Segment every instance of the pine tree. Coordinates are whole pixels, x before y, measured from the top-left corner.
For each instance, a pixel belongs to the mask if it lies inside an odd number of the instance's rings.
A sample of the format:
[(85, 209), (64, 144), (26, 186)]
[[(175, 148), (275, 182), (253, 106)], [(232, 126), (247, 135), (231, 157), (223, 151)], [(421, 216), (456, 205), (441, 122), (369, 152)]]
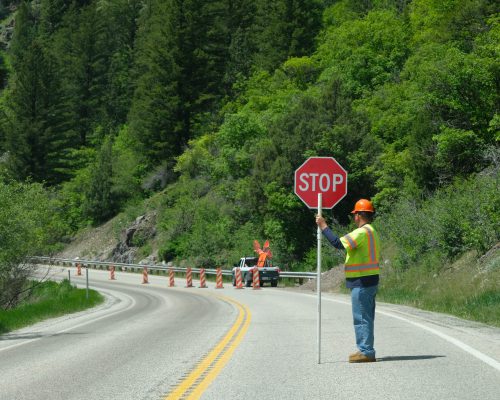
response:
[(230, 39), (227, 51), (228, 53), (228, 59), (226, 65), (226, 70), (224, 78), (225, 93), (232, 95), (233, 89), (233, 85), (239, 80), (245, 79), (250, 75), (252, 64), (253, 56), (255, 52), (255, 44), (252, 40), (252, 27), (254, 23), (256, 10), (256, 6), (254, 1), (244, 0), (229, 1), (227, 13), (227, 23)]
[(6, 85), (7, 81), (7, 69), (5, 65), (4, 58), (1, 52), (0, 54), (0, 90), (4, 89)]
[(95, 165), (92, 167), (90, 181), (87, 188), (85, 188), (84, 214), (96, 224), (103, 222), (115, 214), (115, 203), (113, 198), (112, 189), (113, 168), (112, 167), (112, 143), (111, 138), (107, 137), (101, 147)]
[(57, 61), (67, 113), (70, 118), (67, 122), (72, 123), (72, 130), (78, 133), (78, 141), (74, 147), (90, 145), (93, 140), (92, 136), (102, 118), (104, 105), (104, 94), (106, 90), (106, 75), (108, 56), (107, 43), (102, 39), (105, 21), (99, 18), (93, 4), (79, 9), (74, 2), (65, 14), (60, 28), (54, 36), (52, 47), (54, 56)]
[(20, 7), (16, 20), (16, 29), (12, 44), (12, 62), (14, 70), (7, 98), (9, 121), (5, 138), (5, 148), (9, 153), (9, 166), (13, 176), (22, 179), (31, 178), (36, 181), (45, 181), (49, 183), (57, 183), (66, 177), (65, 162), (67, 157), (64, 152), (68, 138), (65, 133), (61, 133), (62, 127), (59, 110), (61, 106), (59, 86), (53, 62), (48, 56), (42, 41), (36, 36), (37, 30), (37, 24), (30, 7), (27, 3), (23, 3)]
[(8, 97), (10, 108), (9, 114), (13, 117), (6, 135), (5, 149), (9, 151), (12, 173), (20, 179), (31, 178), (36, 181), (45, 181), (51, 184), (57, 183), (68, 177), (66, 166), (69, 156), (65, 151), (70, 140), (68, 132), (64, 130), (60, 112), (61, 105), (60, 101), (58, 83), (51, 60), (47, 58), (43, 48), (38, 40), (34, 40), (25, 50), (22, 58), (23, 62), (19, 65), (12, 79), (12, 88)]
[(133, 76), (134, 48), (138, 25), (139, 14), (143, 6), (141, 2), (125, 0), (101, 0), (97, 6), (100, 17), (105, 23), (101, 35), (100, 41), (104, 44), (103, 48), (106, 60), (105, 85), (102, 104), (104, 125), (113, 128), (124, 124), (127, 120), (127, 115), (130, 109), (134, 88)]
[[(137, 43), (137, 85), (129, 118), (132, 131), (143, 145), (144, 150), (151, 165), (170, 159), (178, 154), (187, 144), (190, 139), (211, 129), (212, 124), (222, 100), (229, 90), (227, 83), (234, 81), (235, 72), (231, 78), (227, 73), (232, 30), (239, 27), (231, 18), (231, 14), (239, 4), (225, 0), (207, 2), (203, 0), (172, 0), (167, 2), (152, 1), (144, 8)], [(238, 16), (242, 21), (248, 19), (242, 11), (249, 9), (248, 2), (242, 1)], [(242, 70), (249, 69), (248, 65)]]
[(179, 95), (180, 71), (177, 62), (181, 57), (179, 53), (176, 40), (178, 28), (177, 24), (179, 10), (175, 1), (158, 1), (152, 0), (149, 7), (145, 7), (142, 12), (137, 41), (136, 68), (135, 73), (137, 80), (136, 86), (129, 116), (130, 127), (132, 135), (136, 137), (142, 148), (140, 150), (146, 157), (151, 167), (178, 154), (185, 141), (182, 130), (182, 123), (179, 119)]
[(55, 33), (60, 26), (62, 22), (65, 13), (73, 2), (73, 0), (41, 0), (40, 9), (40, 16), (41, 34), (49, 36)]
[(314, 40), (321, 26), (321, 17), (324, 6), (323, 2), (319, 0), (278, 0), (270, 2), (265, 0), (258, 0), (256, 4), (257, 8), (256, 20), (253, 28), (255, 41), (257, 50), (254, 58), (256, 66), (271, 72), (289, 57), (298, 57), (311, 54), (314, 48)]
[(12, 67), (15, 70), (22, 64), (23, 60), (24, 49), (28, 48), (36, 35), (37, 29), (37, 22), (32, 12), (30, 4), (24, 0), (20, 5), (15, 17), (15, 28), (10, 45), (10, 51)]
[(224, 88), (222, 83), (226, 69), (230, 39), (227, 16), (228, 10), (228, 2), (223, 0), (209, 2), (202, 0), (190, 0), (186, 1), (178, 1), (180, 10), (179, 37), (179, 51), (182, 56), (179, 60), (181, 72), (181, 79), (179, 88), (182, 110), (182, 117), (186, 139), (200, 133), (197, 125), (202, 121), (206, 123), (203, 114), (212, 112), (217, 109), (217, 105), (223, 97)]

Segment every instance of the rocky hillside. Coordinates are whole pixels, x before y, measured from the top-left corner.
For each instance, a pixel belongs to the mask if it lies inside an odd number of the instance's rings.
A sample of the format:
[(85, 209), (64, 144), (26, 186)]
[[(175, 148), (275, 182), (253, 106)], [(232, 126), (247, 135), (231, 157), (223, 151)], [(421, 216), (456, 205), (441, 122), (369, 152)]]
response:
[(0, 4), (0, 49), (5, 51), (8, 47), (14, 30), (15, 16), (15, 12), (17, 7), (15, 2), (14, 2), (8, 6), (4, 6), (2, 1)]
[(156, 236), (156, 212), (150, 211), (142, 215), (138, 216), (132, 223), (124, 225), (119, 219), (113, 219), (101, 226), (94, 228), (88, 228), (75, 237), (71, 243), (61, 252), (55, 256), (65, 258), (73, 258), (78, 257), (84, 259), (89, 259), (103, 261), (111, 261), (128, 263), (149, 262), (157, 262), (157, 250), (154, 245)]

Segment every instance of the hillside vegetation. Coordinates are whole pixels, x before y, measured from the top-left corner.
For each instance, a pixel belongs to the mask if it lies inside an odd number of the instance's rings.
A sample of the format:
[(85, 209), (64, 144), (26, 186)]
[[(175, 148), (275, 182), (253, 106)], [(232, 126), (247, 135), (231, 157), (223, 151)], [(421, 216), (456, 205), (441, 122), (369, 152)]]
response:
[[(261, 0), (143, 0), (40, 0), (31, 2), (10, 0), (0, 14), (7, 20), (15, 11), (15, 27), (11, 39), (0, 52), (0, 114), (0, 187), (11, 199), (12, 209), (2, 209), (2, 221), (29, 211), (14, 200), (34, 187), (40, 197), (37, 206), (48, 208), (50, 222), (31, 221), (48, 239), (15, 254), (25, 255), (61, 250), (74, 235), (90, 226), (98, 226), (116, 216), (132, 221), (153, 203), (155, 210), (154, 242), (147, 235), (133, 239), (142, 256), (157, 249), (159, 259), (208, 266), (229, 265), (251, 249), (252, 240), (270, 239), (276, 263), (287, 269), (308, 270), (315, 265), (315, 227), (313, 215), (293, 193), (293, 172), (309, 156), (333, 156), (348, 172), (348, 195), (326, 216), (341, 235), (351, 228), (348, 214), (356, 199), (371, 198), (377, 207), (377, 225), (384, 240), (387, 282), (396, 282), (407, 293), (416, 292), (415, 277), (437, 276), (422, 283), (423, 287), (443, 286), (441, 275), (469, 254), (476, 260), (499, 242), (500, 30), (497, 2), (485, 0), (277, 0), (272, 2)], [(498, 261), (487, 267), (488, 285), (475, 284), (471, 297), (493, 292), (490, 298), (498, 307), (500, 284)], [(325, 247), (325, 270), (342, 262), (342, 254)], [(7, 285), (13, 268), (1, 266), (0, 285)]]

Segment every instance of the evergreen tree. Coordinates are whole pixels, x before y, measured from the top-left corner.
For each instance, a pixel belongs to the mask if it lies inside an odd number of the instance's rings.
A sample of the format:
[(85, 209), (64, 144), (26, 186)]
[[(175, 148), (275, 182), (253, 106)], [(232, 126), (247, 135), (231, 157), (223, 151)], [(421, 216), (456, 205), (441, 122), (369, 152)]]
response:
[(102, 30), (101, 40), (104, 44), (105, 64), (107, 68), (105, 74), (103, 101), (102, 101), (104, 125), (114, 129), (126, 122), (134, 91), (134, 84), (133, 80), (134, 46), (138, 28), (137, 23), (140, 12), (143, 6), (141, 2), (125, 0), (108, 0), (99, 2), (98, 10), (102, 19), (106, 21)]
[(251, 71), (253, 56), (255, 52), (255, 44), (252, 39), (252, 27), (254, 23), (256, 10), (255, 2), (251, 0), (237, 0), (229, 2), (227, 9), (227, 27), (230, 37), (228, 48), (228, 58), (226, 64), (226, 70), (224, 79), (225, 93), (232, 94), (233, 86), (237, 81), (248, 77)]
[(129, 116), (129, 120), (131, 132), (141, 147), (139, 151), (146, 156), (150, 166), (157, 164), (178, 154), (185, 141), (183, 134), (183, 127), (179, 117), (179, 89), (180, 73), (177, 61), (181, 56), (178, 51), (176, 39), (177, 35), (178, 8), (175, 1), (153, 1), (142, 12), (137, 41), (137, 48), (135, 74), (137, 78), (136, 86)]
[(254, 29), (255, 33), (254, 38), (257, 50), (254, 58), (256, 66), (265, 70), (272, 71), (288, 58), (312, 54), (315, 38), (321, 27), (321, 17), (324, 6), (321, 0), (279, 0), (270, 2), (265, 0), (256, 0), (257, 11)]
[(210, 1), (196, 0), (183, 1), (172, 0), (168, 2), (153, 1), (144, 9), (137, 44), (137, 85), (129, 119), (132, 130), (142, 144), (151, 164), (170, 159), (181, 151), (190, 139), (213, 129), (217, 112), (222, 100), (230, 91), (239, 74), (246, 74), (250, 71), (251, 48), (248, 30), (254, 18), (247, 15), (253, 10), (253, 5), (247, 1), (232, 2), (225, 0)]
[(7, 81), (7, 69), (5, 65), (4, 58), (4, 57), (1, 52), (0, 55), (0, 90), (4, 89), (6, 85)]
[(73, 0), (41, 0), (40, 7), (40, 14), (41, 34), (49, 36), (55, 33), (60, 26), (62, 22), (65, 13), (73, 2)]
[(66, 168), (69, 155), (64, 152), (70, 139), (64, 132), (60, 111), (59, 90), (51, 61), (47, 58), (43, 48), (35, 39), (25, 51), (23, 57), (23, 62), (17, 69), (12, 79), (12, 88), (8, 98), (10, 107), (11, 123), (7, 132), (5, 146), (9, 153), (10, 167), (15, 176), (21, 179), (30, 177), (36, 181), (46, 181), (51, 184), (60, 182), (69, 176)]
[(9, 163), (12, 174), (20, 179), (31, 178), (37, 181), (46, 181), (50, 183), (57, 183), (66, 178), (68, 173), (66, 168), (69, 155), (64, 151), (71, 139), (69, 134), (64, 128), (64, 123), (61, 117), (61, 95), (55, 67), (40, 39), (36, 37), (36, 21), (28, 3), (22, 3), (16, 21), (16, 33), (13, 39), (12, 48), (12, 61), (14, 70), (8, 95), (9, 121), (5, 139), (5, 148), (9, 153)]
[(23, 1), (20, 5), (15, 18), (15, 28), (10, 45), (10, 53), (13, 70), (15, 70), (20, 67), (23, 61), (24, 49), (28, 48), (36, 35), (37, 29), (37, 22), (35, 17), (32, 12), (29, 2)]
[(177, 1), (180, 12), (180, 16), (178, 28), (179, 52), (181, 56), (178, 61), (180, 68), (179, 96), (181, 101), (181, 118), (184, 128), (184, 141), (203, 132), (202, 125), (210, 124), (210, 118), (206, 120), (206, 115), (216, 111), (224, 93), (223, 81), (228, 57), (228, 49), (230, 41), (230, 34), (228, 28), (228, 2), (224, 0), (214, 0), (209, 2), (202, 0)]
[(115, 203), (113, 198), (112, 189), (113, 170), (112, 165), (112, 142), (110, 138), (106, 138), (99, 151), (96, 162), (91, 168), (91, 173), (89, 185), (85, 189), (85, 198), (83, 208), (84, 214), (96, 224), (103, 222), (115, 214)]
[(106, 23), (97, 13), (95, 7), (91, 5), (79, 9), (74, 2), (66, 13), (59, 29), (53, 40), (53, 53), (58, 63), (58, 67), (68, 115), (68, 123), (72, 124), (72, 130), (78, 133), (78, 141), (74, 147), (90, 145), (93, 139), (92, 135), (98, 127), (104, 113), (104, 99), (108, 53), (107, 43), (103, 39), (103, 30)]

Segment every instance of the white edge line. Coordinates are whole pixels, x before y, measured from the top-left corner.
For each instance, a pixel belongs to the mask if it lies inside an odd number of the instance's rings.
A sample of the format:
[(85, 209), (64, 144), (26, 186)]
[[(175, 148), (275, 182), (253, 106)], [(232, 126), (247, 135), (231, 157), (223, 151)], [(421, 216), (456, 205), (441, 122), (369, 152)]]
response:
[[(475, 357), (499, 371), (500, 371), (500, 363), (494, 359), (475, 349), (459, 340), (452, 337), (435, 329), (422, 324), (397, 315), (391, 313), (386, 311), (376, 310), (376, 313), (397, 319), (410, 324), (427, 331), (436, 335)], [(350, 303), (345, 301), (323, 297), (325, 300), (342, 304), (347, 305), (352, 305)], [(316, 296), (308, 294), (308, 296)]]

